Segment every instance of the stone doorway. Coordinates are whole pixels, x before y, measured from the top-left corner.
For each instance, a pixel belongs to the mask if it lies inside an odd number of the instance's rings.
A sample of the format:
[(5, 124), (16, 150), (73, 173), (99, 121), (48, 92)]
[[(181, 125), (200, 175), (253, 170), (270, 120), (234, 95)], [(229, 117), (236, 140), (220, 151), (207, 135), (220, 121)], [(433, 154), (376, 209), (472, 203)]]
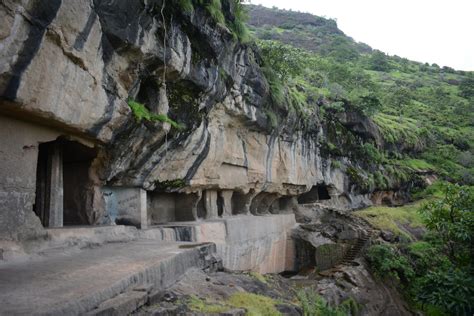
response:
[(90, 225), (87, 215), (92, 193), (90, 189), (89, 171), (92, 161), (97, 156), (97, 151), (93, 148), (88, 147), (77, 142), (63, 139), (59, 139), (54, 141), (40, 144), (38, 154), (36, 184), (36, 196), (33, 210), (40, 219), (44, 227), (59, 227), (77, 225)]

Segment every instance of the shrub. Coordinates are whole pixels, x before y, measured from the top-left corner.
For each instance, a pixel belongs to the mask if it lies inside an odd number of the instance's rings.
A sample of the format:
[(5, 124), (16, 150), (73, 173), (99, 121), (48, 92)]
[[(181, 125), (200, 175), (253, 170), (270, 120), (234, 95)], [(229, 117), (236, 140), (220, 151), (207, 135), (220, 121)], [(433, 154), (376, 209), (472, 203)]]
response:
[(428, 272), (426, 276), (421, 279), (420, 286), (416, 298), (421, 303), (436, 306), (442, 309), (451, 315), (473, 315), (474, 311), (474, 277), (466, 272), (456, 269), (446, 270), (440, 270)]
[(242, 3), (238, 0), (230, 0), (233, 1), (234, 14), (234, 18), (233, 21), (229, 21), (228, 24), (229, 27), (233, 33), (233, 35), (243, 43), (250, 41), (250, 36), (248, 28), (246, 22), (248, 19), (248, 13), (246, 9)]
[(263, 40), (257, 42), (264, 62), (264, 66), (273, 70), (281, 80), (286, 81), (288, 78), (297, 76), (301, 73), (304, 66), (304, 51), (300, 49), (274, 41), (261, 41)]
[(415, 275), (414, 271), (407, 258), (403, 256), (393, 247), (386, 245), (374, 245), (369, 248), (366, 256), (375, 275), (383, 279), (387, 279), (392, 278), (399, 282), (404, 286), (408, 285)]
[(222, 5), (221, 0), (209, 0), (205, 6), (206, 9), (216, 23), (221, 24), (225, 24), (225, 19), (224, 15), (222, 11)]
[(303, 316), (341, 316), (352, 315), (356, 314), (360, 307), (354, 300), (350, 298), (345, 301), (335, 308), (331, 306), (321, 297), (312, 289), (302, 289), (297, 292), (297, 297), (301, 307), (303, 311)]

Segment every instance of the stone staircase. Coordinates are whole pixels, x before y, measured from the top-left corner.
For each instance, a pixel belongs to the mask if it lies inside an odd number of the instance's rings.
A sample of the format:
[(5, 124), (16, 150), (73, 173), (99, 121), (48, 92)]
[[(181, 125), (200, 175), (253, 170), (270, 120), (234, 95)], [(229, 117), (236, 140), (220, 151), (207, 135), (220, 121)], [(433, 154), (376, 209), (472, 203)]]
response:
[(345, 265), (350, 265), (353, 260), (358, 257), (363, 249), (367, 244), (369, 242), (373, 235), (373, 231), (363, 231), (361, 235), (357, 239), (356, 243), (348, 250), (342, 259), (340, 263), (340, 264)]

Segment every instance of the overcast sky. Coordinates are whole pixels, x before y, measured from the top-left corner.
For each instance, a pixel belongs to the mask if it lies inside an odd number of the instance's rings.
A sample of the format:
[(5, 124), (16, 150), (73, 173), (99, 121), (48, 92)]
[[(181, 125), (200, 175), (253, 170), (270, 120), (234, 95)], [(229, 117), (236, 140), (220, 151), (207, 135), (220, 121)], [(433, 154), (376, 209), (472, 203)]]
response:
[(252, 0), (251, 4), (261, 4), (268, 7), (275, 6), (281, 8), (307, 12), (336, 19), (340, 29), (357, 41), (363, 42), (390, 55), (395, 55), (422, 62), (436, 63), (441, 66), (449, 66), (459, 70), (474, 70), (474, 0)]

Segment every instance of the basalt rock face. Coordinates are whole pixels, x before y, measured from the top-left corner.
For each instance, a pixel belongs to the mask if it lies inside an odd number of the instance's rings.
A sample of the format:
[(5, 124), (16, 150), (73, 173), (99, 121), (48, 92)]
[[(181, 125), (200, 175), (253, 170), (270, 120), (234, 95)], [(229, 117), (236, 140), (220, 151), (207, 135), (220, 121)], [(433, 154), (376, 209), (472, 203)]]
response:
[[(0, 72), (1, 112), (6, 116), (55, 129), (53, 134), (43, 139), (31, 139), (31, 159), (25, 162), (35, 164), (40, 142), (61, 137), (94, 147), (96, 154), (86, 173), (89, 179), (85, 188), (88, 224), (104, 223), (107, 216), (101, 186), (139, 187), (148, 191), (179, 192), (194, 200), (192, 218), (197, 218), (195, 207), (202, 196), (216, 197), (206, 191), (219, 192), (219, 196), (236, 208), (225, 212), (263, 214), (282, 210), (291, 211), (300, 195), (310, 192), (309, 201), (320, 200), (322, 195), (339, 206), (359, 207), (370, 202), (368, 193), (357, 189), (346, 174), (346, 166), (352, 163), (348, 160), (337, 168), (331, 164), (330, 156), (321, 149), (326, 133), (326, 125), (316, 118), (309, 129), (301, 130), (289, 119), (277, 128), (271, 128), (264, 110), (269, 100), (269, 86), (260, 68), (261, 62), (257, 49), (251, 45), (239, 43), (225, 26), (216, 23), (204, 8), (196, 7), (193, 12), (183, 13), (172, 1), (82, 0), (23, 1), (7, 0), (0, 3), (0, 15), (3, 22), (0, 29)], [(168, 116), (184, 125), (184, 130), (169, 129), (167, 124), (143, 120), (138, 122), (127, 104), (127, 99), (133, 99), (146, 105), (150, 111), (156, 112), (163, 100), (159, 92), (165, 78), (169, 107)], [(380, 141), (380, 133), (368, 118), (348, 113), (341, 120), (342, 124), (359, 136)], [(34, 198), (35, 176), (25, 185), (13, 182), (13, 187), (26, 191), (22, 208), (31, 210)], [(32, 226), (40, 224), (24, 218), (11, 226)], [(224, 15), (233, 15), (230, 2), (223, 6)], [(7, 239), (21, 238), (11, 231), (3, 233)], [(15, 202), (6, 202), (6, 207), (17, 207)], [(325, 192), (318, 192), (317, 184), (322, 184)]]

